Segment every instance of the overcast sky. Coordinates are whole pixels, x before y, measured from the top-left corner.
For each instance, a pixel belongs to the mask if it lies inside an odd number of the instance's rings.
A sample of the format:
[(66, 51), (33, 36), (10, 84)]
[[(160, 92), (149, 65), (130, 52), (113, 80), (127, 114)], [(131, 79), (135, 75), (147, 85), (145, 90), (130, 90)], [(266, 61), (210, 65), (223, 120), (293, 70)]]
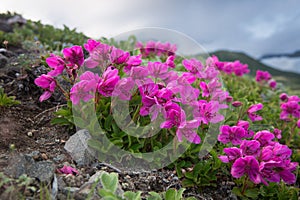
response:
[(13, 11), (20, 13), (26, 18), (37, 20), (60, 27), (65, 24), (71, 28), (76, 28), (91, 37), (98, 38), (102, 36), (111, 37), (126, 31), (130, 31), (137, 28), (150, 27), (158, 27), (172, 29), (183, 33), (194, 39), (209, 51), (220, 49), (226, 49), (246, 52), (253, 56), (258, 57), (266, 53), (284, 53), (293, 52), (300, 49), (300, 1), (298, 0), (227, 0), (189, 0), (147, 0), (82, 0), (78, 1), (72, 0), (40, 0), (42, 1), (30, 0), (23, 1), (17, 0), (1, 0), (0, 7), (0, 12)]

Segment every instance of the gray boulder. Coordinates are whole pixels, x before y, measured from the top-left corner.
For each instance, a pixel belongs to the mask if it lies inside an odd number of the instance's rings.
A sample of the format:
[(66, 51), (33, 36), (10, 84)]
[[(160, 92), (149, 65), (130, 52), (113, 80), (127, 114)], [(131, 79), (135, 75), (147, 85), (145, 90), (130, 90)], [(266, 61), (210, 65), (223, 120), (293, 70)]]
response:
[(79, 166), (83, 166), (88, 165), (95, 159), (94, 154), (95, 156), (95, 152), (91, 149), (88, 146), (88, 141), (91, 137), (90, 133), (86, 130), (84, 129), (78, 131), (73, 135), (72, 135), (66, 143), (64, 147), (65, 149), (76, 163), (78, 167)]

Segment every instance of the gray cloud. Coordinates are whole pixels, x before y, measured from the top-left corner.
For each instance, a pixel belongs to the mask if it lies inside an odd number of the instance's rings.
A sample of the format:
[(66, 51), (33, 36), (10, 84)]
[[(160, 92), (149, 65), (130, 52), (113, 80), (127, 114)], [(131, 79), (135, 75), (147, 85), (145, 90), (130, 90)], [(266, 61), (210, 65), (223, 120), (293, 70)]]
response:
[(20, 12), (26, 17), (36, 20), (41, 19), (43, 22), (53, 24), (59, 27), (65, 24), (72, 28), (76, 28), (88, 35), (96, 38), (102, 36), (110, 37), (133, 29), (152, 26), (173, 29), (184, 33), (193, 38), (209, 50), (225, 49), (243, 51), (248, 53), (253, 56), (259, 56), (265, 53), (287, 52), (291, 52), (299, 48), (300, 42), (298, 35), (300, 32), (299, 1), (295, 0), (277, 1), (268, 0), (264, 1), (257, 0), (251, 1), (237, 1), (231, 0), (223, 1), (189, 0), (191, 1), (168, 0), (163, 1), (159, 0), (146, 1), (132, 0), (113, 0), (109, 1), (101, 0), (91, 0), (79, 1), (63, 0), (41, 1), (29, 0), (25, 1), (11, 0), (2, 0), (0, 11), (3, 12), (7, 10)]

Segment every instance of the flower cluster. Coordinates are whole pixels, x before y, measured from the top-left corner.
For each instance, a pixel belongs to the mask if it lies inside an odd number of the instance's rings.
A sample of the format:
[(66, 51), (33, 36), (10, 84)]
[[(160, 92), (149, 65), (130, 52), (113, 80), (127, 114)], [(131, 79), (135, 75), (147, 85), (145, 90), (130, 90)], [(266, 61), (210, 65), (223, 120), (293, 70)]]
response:
[[(274, 133), (267, 130), (263, 130), (255, 133), (249, 129), (249, 123), (246, 121), (239, 121), (237, 125), (232, 127), (225, 125), (220, 128), (221, 133), (217, 139), (224, 144), (231, 143), (236, 147), (223, 148), (226, 155), (219, 156), (220, 160), (225, 163), (232, 163), (231, 173), (234, 178), (239, 178), (245, 175), (254, 183), (257, 184), (262, 183), (268, 186), (268, 182), (280, 182), (281, 178), (285, 183), (291, 184), (296, 181), (296, 176), (292, 173), (296, 168), (298, 164), (297, 162), (291, 162), (291, 158), (292, 150), (276, 141)], [(277, 134), (281, 130), (276, 129)]]
[(241, 63), (239, 60), (237, 60), (233, 62), (223, 62), (219, 61), (219, 59), (214, 55), (210, 58), (209, 62), (210, 64), (215, 66), (218, 70), (223, 72), (229, 75), (234, 74), (237, 76), (242, 76), (249, 73), (251, 71), (248, 69), (248, 65), (246, 64)]
[(256, 72), (256, 78), (255, 78), (258, 83), (265, 84), (267, 83), (272, 89), (275, 89), (277, 85), (277, 83), (273, 78), (272, 80), (272, 76), (268, 71), (264, 71), (258, 70)]
[(293, 118), (300, 119), (300, 107), (299, 102), (300, 104), (300, 98), (297, 96), (288, 96), (287, 94), (283, 93), (280, 95), (280, 99), (282, 100), (280, 107), (281, 108), (280, 119), (287, 121), (291, 121), (292, 119)]
[[(215, 65), (202, 64), (200, 61), (194, 58), (190, 59), (183, 59), (182, 64), (187, 71), (180, 73), (174, 72), (175, 64), (174, 62), (176, 46), (168, 43), (164, 43), (149, 41), (144, 47), (141, 42), (136, 45), (140, 47), (141, 54), (131, 56), (130, 53), (106, 44), (93, 40), (88, 40), (84, 47), (90, 55), (84, 60), (82, 47), (77, 46), (63, 49), (64, 59), (54, 55), (47, 59), (47, 63), (54, 70), (45, 75), (40, 76), (36, 80), (36, 84), (45, 89), (47, 93), (42, 96), (48, 97), (53, 92), (56, 85), (55, 76), (61, 75), (65, 69), (72, 79), (76, 79), (69, 93), (69, 97), (74, 105), (78, 105), (81, 101), (87, 102), (93, 99), (97, 105), (99, 98), (112, 97), (116, 97), (122, 100), (131, 100), (133, 94), (141, 96), (141, 104), (139, 112), (141, 116), (150, 116), (152, 121), (156, 120), (160, 112), (165, 120), (159, 127), (168, 129), (175, 128), (177, 137), (180, 142), (184, 136), (190, 142), (198, 144), (201, 140), (197, 133), (197, 128), (202, 124), (217, 123), (223, 120), (224, 116), (219, 113), (220, 109), (227, 108), (226, 102), (232, 100), (228, 93), (222, 89), (222, 85), (219, 79), (219, 72)], [(142, 62), (142, 57), (151, 55), (160, 56), (168, 56), (164, 61), (146, 62)], [(100, 75), (91, 71), (86, 71), (78, 76), (78, 69), (83, 66), (87, 69), (99, 70)], [(212, 58), (208, 58), (206, 63), (209, 63)], [(185, 112), (189, 107), (192, 112)], [(41, 101), (47, 98), (41, 97)]]
[[(40, 101), (42, 101), (46, 100), (51, 97), (51, 96), (55, 90), (55, 89), (58, 84), (55, 79), (58, 75), (60, 75), (65, 71), (66, 71), (72, 83), (74, 83), (74, 82), (77, 77), (77, 73), (80, 68), (83, 64), (84, 60), (84, 55), (81, 47), (79, 46), (74, 46), (69, 48), (65, 48), (62, 53), (64, 57), (63, 58), (59, 56), (52, 54), (51, 54), (49, 58), (46, 59), (46, 62), (52, 70), (46, 74), (44, 74), (36, 79), (35, 80), (35, 84), (40, 87), (44, 89), (45, 91), (41, 97), (40, 96)], [(59, 90), (60, 88), (64, 94), (65, 92), (63, 89), (59, 87)]]
[(175, 44), (170, 44), (169, 42), (163, 43), (159, 41), (155, 42), (156, 41), (148, 41), (145, 45), (141, 42), (138, 42), (136, 45), (137, 48), (140, 49), (143, 58), (147, 57), (156, 56), (167, 56), (175, 55), (177, 48)]

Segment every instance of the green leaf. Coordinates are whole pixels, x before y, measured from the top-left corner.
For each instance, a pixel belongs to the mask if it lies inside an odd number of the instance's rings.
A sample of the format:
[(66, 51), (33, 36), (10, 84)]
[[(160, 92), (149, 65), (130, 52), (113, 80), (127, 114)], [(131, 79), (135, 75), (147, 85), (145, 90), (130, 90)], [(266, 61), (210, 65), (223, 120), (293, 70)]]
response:
[(110, 174), (106, 172), (105, 172), (101, 175), (101, 179), (100, 179), (104, 189), (105, 189), (112, 192), (113, 193), (115, 193), (117, 189), (118, 185), (118, 174), (116, 173), (110, 173)]
[(103, 198), (101, 199), (110, 200), (118, 200), (118, 199), (114, 193), (113, 193), (109, 190), (104, 189), (100, 189), (98, 192), (98, 194)]
[(258, 189), (247, 189), (244, 194), (245, 196), (253, 199), (257, 199), (258, 195)]
[(243, 196), (239, 188), (238, 187), (234, 187), (232, 190), (232, 194), (233, 193), (237, 196), (242, 197)]
[(139, 191), (137, 192), (127, 191), (124, 193), (124, 197), (128, 198), (126, 199), (129, 200), (141, 200), (141, 192)]
[(182, 186), (185, 187), (191, 187), (195, 186), (195, 184), (192, 180), (188, 179), (186, 179), (182, 181)]
[(177, 200), (176, 197), (176, 193), (177, 193), (175, 189), (170, 189), (166, 191), (165, 198), (167, 200)]
[(148, 196), (147, 199), (148, 200), (162, 200), (162, 198), (160, 194), (152, 191), (153, 192), (149, 192), (149, 194), (152, 196)]
[(181, 200), (183, 198), (183, 194), (185, 190), (185, 188), (181, 188), (177, 191), (176, 198), (176, 199)]

